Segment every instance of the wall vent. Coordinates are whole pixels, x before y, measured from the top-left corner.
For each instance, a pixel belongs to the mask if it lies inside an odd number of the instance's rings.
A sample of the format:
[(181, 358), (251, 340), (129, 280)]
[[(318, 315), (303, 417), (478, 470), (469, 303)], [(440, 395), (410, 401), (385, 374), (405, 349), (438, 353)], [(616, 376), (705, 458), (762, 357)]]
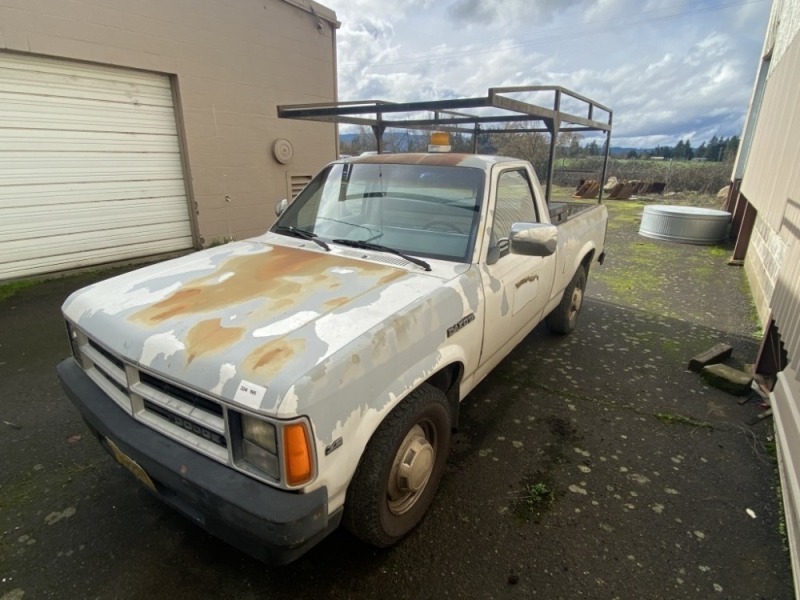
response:
[(291, 173), (287, 173), (287, 192), (289, 200), (294, 200), (302, 190), (311, 180), (313, 176), (308, 174)]

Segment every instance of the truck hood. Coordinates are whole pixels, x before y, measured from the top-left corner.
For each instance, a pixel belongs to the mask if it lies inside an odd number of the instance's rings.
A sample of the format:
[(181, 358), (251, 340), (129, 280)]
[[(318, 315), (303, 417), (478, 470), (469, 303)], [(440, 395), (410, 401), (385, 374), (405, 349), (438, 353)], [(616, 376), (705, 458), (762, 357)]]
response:
[[(331, 252), (301, 247), (306, 242), (266, 243), (263, 239), (234, 243), (148, 267), (95, 284), (71, 295), (62, 307), (66, 318), (107, 350), (150, 371), (199, 390), (205, 390), (221, 398), (259, 410), (277, 408), (282, 391), (330, 355), (404, 307), (442, 285), (442, 278)], [(246, 402), (237, 392), (243, 385), (259, 391), (255, 400)]]

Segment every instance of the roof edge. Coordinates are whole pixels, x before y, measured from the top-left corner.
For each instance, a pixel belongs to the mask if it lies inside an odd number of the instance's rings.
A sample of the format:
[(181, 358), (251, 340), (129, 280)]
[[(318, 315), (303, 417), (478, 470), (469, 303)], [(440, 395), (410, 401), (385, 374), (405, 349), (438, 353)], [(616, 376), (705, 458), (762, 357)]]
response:
[(341, 24), (337, 19), (335, 11), (313, 0), (283, 0), (283, 1), (322, 19), (330, 23), (336, 28), (340, 28)]

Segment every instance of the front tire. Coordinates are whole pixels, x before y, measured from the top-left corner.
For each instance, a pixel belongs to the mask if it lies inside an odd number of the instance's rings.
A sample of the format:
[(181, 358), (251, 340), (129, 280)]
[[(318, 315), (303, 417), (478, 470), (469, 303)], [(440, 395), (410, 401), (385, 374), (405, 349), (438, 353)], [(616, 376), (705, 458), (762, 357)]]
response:
[(386, 417), (370, 440), (349, 487), (343, 518), (344, 526), (361, 540), (378, 547), (388, 547), (399, 541), (421, 521), (432, 501), (444, 470), (450, 445), (451, 422), (447, 398), (440, 390), (428, 384), (423, 384), (413, 392)]
[(565, 290), (560, 303), (545, 319), (546, 325), (550, 331), (561, 334), (570, 334), (576, 327), (579, 314), (583, 304), (584, 294), (586, 283), (586, 272), (583, 266), (580, 266)]

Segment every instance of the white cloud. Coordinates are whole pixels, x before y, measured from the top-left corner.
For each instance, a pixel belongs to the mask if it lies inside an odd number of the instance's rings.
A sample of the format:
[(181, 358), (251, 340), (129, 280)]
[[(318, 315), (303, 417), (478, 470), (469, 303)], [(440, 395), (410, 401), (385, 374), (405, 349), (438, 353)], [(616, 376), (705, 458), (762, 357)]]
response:
[(402, 0), (394, 4), (375, 0), (336, 0), (328, 2), (344, 25), (338, 32), (340, 98), (407, 101), (484, 95), (489, 87), (540, 84), (563, 85), (611, 107), (614, 111), (613, 143), (635, 140), (655, 140), (663, 144), (690, 137), (698, 143), (705, 137), (739, 135), (761, 49), (769, 8), (767, 0), (712, 0), (700, 2), (683, 0), (509, 0), (490, 2), (486, 0)]

